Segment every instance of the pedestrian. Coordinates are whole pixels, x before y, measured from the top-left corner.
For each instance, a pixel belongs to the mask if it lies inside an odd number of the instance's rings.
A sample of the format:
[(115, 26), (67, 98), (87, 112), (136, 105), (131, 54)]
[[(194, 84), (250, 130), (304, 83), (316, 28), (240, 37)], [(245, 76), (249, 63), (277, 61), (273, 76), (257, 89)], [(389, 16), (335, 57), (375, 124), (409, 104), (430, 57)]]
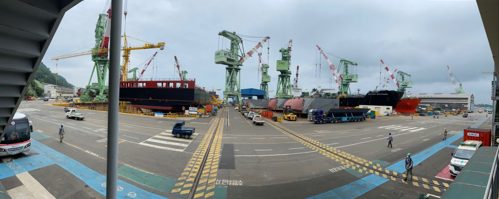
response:
[(412, 182), (412, 176), (413, 176), (412, 172), (413, 166), (413, 162), (411, 156), (411, 155), (412, 154), (408, 153), (405, 160), (405, 167), (406, 169), (404, 181), (407, 181), (409, 177), (409, 175), (411, 176), (410, 179)]
[(390, 132), (389, 135), (387, 139), (388, 140), (388, 144), (387, 147), (389, 148), (393, 148), (392, 144), (393, 138)]
[(64, 136), (65, 133), (63, 125), (61, 123), (61, 125), (59, 129), (59, 133), (60, 143), (62, 143)]
[(413, 120), (414, 114), (411, 114), (411, 120)]
[(443, 138), (444, 142), (445, 141), (447, 137), (448, 132), (446, 128), (444, 129)]

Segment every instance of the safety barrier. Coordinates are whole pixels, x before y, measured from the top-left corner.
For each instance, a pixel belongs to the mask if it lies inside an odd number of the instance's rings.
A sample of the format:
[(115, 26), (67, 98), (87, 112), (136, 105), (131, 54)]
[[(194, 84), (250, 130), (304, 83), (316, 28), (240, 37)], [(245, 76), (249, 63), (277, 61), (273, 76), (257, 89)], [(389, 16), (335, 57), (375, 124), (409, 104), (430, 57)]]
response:
[(499, 180), (498, 182), (499, 177), (499, 173), (497, 172), (498, 168), (499, 154), (499, 147), (495, 154), (493, 163), (490, 174), (485, 191), (484, 198), (485, 199), (497, 199), (498, 197), (498, 188)]

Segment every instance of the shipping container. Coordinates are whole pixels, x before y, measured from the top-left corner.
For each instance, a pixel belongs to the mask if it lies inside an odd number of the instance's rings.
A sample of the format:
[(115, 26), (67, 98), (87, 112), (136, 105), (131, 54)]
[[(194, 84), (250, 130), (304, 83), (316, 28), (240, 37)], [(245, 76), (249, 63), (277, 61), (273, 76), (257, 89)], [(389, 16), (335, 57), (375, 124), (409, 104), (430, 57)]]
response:
[(467, 128), (469, 129), (464, 129), (464, 134), (463, 141), (471, 140), (475, 140), (482, 141), (483, 146), (491, 146), (491, 129), (485, 129), (471, 128)]

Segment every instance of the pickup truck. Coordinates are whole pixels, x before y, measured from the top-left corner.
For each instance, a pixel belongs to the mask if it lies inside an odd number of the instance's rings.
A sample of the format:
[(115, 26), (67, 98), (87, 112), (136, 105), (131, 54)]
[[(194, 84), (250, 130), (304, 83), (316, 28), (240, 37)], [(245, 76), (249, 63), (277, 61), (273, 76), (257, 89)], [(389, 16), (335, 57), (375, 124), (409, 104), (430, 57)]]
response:
[(185, 121), (179, 121), (181, 122), (176, 122), (173, 127), (172, 132), (173, 136), (176, 137), (183, 137), (188, 139), (192, 138), (191, 137), (195, 132), (195, 128), (191, 127), (185, 127)]
[(259, 125), (263, 126), (265, 122), (264, 121), (260, 115), (254, 115), (253, 119), (252, 120), (254, 125)]
[(76, 109), (72, 108), (69, 108), (67, 112), (66, 113), (66, 118), (70, 119), (83, 120), (84, 120), (84, 115)]

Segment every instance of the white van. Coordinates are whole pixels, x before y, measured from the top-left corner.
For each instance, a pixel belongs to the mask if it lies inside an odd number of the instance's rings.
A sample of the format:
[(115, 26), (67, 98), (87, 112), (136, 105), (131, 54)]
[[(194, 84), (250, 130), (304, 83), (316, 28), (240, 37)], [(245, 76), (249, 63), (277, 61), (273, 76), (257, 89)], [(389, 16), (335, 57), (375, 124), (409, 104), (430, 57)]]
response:
[(462, 142), (457, 148), (453, 154), (452, 152), (452, 158), (450, 162), (449, 168), (451, 175), (455, 176), (458, 175), (467, 163), (472, 157), (478, 148), (481, 147), (482, 143), (481, 141), (471, 140), (467, 140), (469, 141)]

